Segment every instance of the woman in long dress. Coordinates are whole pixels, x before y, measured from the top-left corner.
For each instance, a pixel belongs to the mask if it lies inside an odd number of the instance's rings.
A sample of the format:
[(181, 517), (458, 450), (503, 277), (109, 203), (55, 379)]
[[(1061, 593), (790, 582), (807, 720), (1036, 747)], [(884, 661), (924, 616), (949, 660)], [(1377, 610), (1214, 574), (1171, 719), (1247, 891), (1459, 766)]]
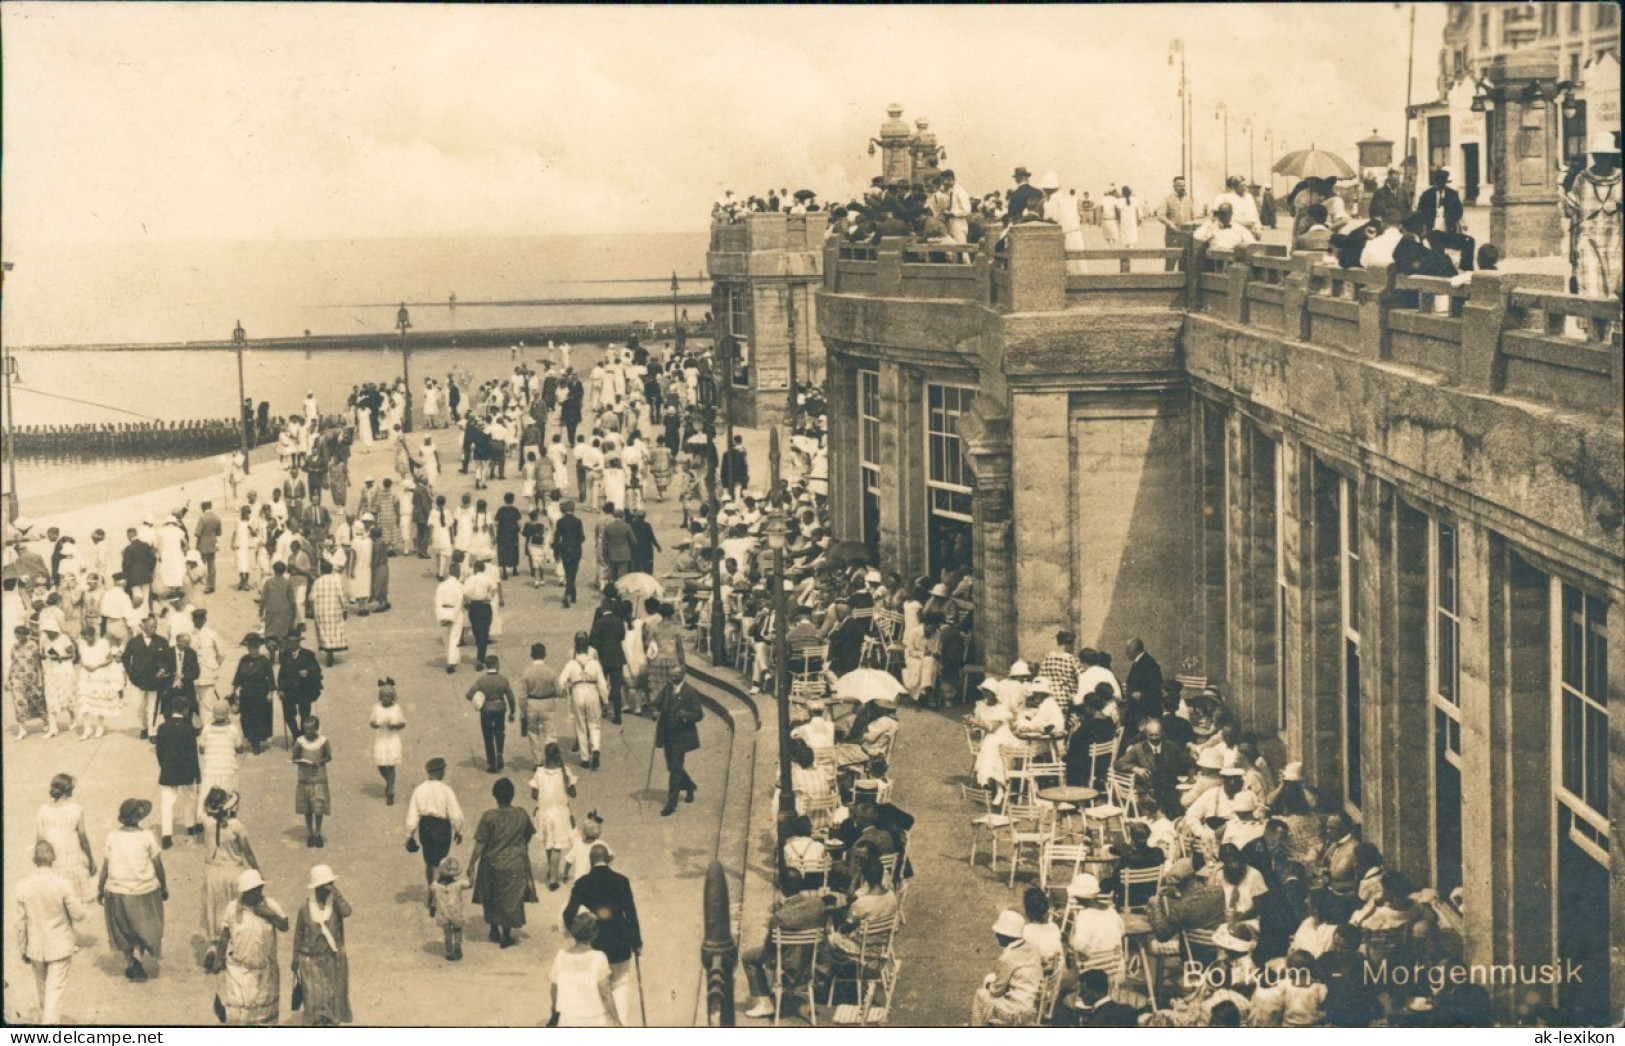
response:
[(168, 899), (167, 880), (157, 839), (139, 823), (151, 813), (152, 803), (146, 799), (131, 798), (122, 802), (118, 817), (120, 827), (109, 834), (104, 847), (104, 859), (98, 885), (98, 900), (104, 905), (109, 945), (128, 959), (125, 976), (132, 981), (145, 981), (149, 977), (141, 961), (144, 956), (161, 957), (164, 928), (164, 904)]
[(50, 802), (41, 805), (37, 814), (37, 840), (51, 843), (56, 855), (54, 870), (71, 884), (79, 898), (89, 901), (94, 895), (90, 885), (96, 865), (86, 830), (83, 809), (73, 798), (76, 782), (71, 775), (60, 773), (53, 777), (50, 786)]
[(15, 640), (6, 675), (5, 690), (15, 716), (15, 736), (19, 741), (27, 736), (29, 723), (44, 718), (46, 711), (42, 662), (39, 641), (29, 626), (25, 624), (14, 627)]
[(526, 924), (525, 904), (538, 901), (527, 847), (536, 830), (528, 813), (512, 807), (515, 791), (512, 781), (504, 777), (494, 783), (492, 791), (497, 807), (484, 813), (477, 828), (470, 863), (473, 884), (472, 899), (483, 906), (484, 917), (490, 927), (489, 938), (506, 948), (517, 944), (511, 931)]
[(316, 632), (318, 649), (324, 653), (327, 668), (334, 666), (336, 653), (347, 650), (347, 606), (343, 582), (330, 564), (323, 562), (319, 576), (311, 587), (310, 597)]
[(218, 995), (224, 1022), (231, 1025), (270, 1026), (278, 1023), (280, 998), (280, 964), (278, 958), (278, 933), (287, 931), (291, 925), (280, 905), (264, 896), (264, 881), (257, 869), (249, 869), (240, 874), (234, 885), (238, 896), (227, 905), (222, 914), (219, 936), (212, 940), (211, 954), (224, 958), (214, 966), (224, 975)]
[(549, 741), (544, 750), (544, 762), (536, 771), (531, 783), (531, 793), (538, 803), (536, 818), (537, 831), (547, 856), (549, 890), (556, 891), (560, 886), (564, 856), (574, 841), (575, 821), (569, 800), (576, 796), (576, 777), (565, 764), (560, 747), (556, 742)]
[(60, 626), (55, 623), (42, 620), (41, 626), (43, 639), (41, 646), (47, 727), (43, 736), (54, 737), (59, 733), (59, 724), (64, 720), (72, 723), (77, 703), (78, 677), (77, 664), (77, 647), (71, 639), (57, 630)]
[(439, 454), (431, 435), (425, 435), (420, 453), (424, 481), (432, 488), (438, 485), (441, 472), (441, 466)]
[(614, 504), (618, 509), (626, 509), (626, 471), (618, 452), (606, 458), (602, 476), (604, 502)]
[(363, 522), (353, 526), (351, 542), (353, 553), (349, 568), (349, 597), (352, 603), (364, 606), (369, 603), (371, 598), (373, 543), (368, 531), (368, 525)]
[(300, 907), (295, 928), (293, 971), (298, 984), (302, 987), (304, 1024), (314, 1026), (332, 1026), (353, 1020), (349, 999), (347, 955), (345, 951), (344, 922), (352, 913), (352, 908), (336, 887), (336, 877), (329, 866), (317, 865), (311, 869), (309, 886), (312, 896)]
[(239, 591), (248, 591), (251, 579), (257, 584), (258, 578), (252, 576), (256, 573), (255, 566), (255, 550), (261, 544), (258, 534), (258, 524), (252, 514), (251, 506), (244, 504), (239, 511), (239, 517), (232, 535), (232, 547), (234, 551), (236, 570), (239, 575), (237, 587)]
[(258, 633), (246, 634), (241, 645), (248, 649), (238, 662), (232, 683), (232, 693), (241, 715), (241, 731), (245, 742), (257, 756), (274, 734), (270, 693), (276, 687), (271, 660), (262, 653), (263, 639)]
[(463, 493), (460, 505), (454, 514), (452, 529), (453, 550), (463, 552), (466, 556), (471, 546), (475, 513), (471, 494)]
[(389, 550), (380, 527), (374, 526), (370, 532), (372, 561), (370, 574), (371, 588), (370, 611), (375, 612), (384, 612), (390, 610), (389, 595)]
[(97, 635), (93, 627), (86, 626), (79, 649), (78, 705), (79, 737), (84, 740), (105, 736), (105, 720), (119, 715), (125, 682), (125, 674), (122, 663), (114, 653), (108, 640)]
[(495, 557), (495, 534), (491, 518), (487, 510), (487, 503), (482, 499), (477, 502), (471, 521), (468, 556), (471, 560), (492, 561)]
[(373, 731), (372, 752), (374, 763), (385, 783), (385, 805), (394, 805), (397, 768), (402, 758), (402, 742), (401, 733), (406, 727), (405, 715), (397, 702), (397, 693), (394, 680), (387, 677), (378, 681), (378, 697), (370, 718), (370, 726)]
[(1116, 204), (1121, 246), (1126, 249), (1137, 248), (1139, 237), (1139, 220), (1138, 203), (1133, 199), (1131, 188), (1125, 185), (1120, 190), (1120, 198)]
[(435, 505), (429, 516), (430, 548), (436, 575), (438, 580), (444, 580), (454, 548), (452, 534), (454, 518), (447, 509), (444, 495), (436, 496)]
[(385, 546), (389, 555), (398, 555), (404, 551), (399, 501), (392, 479), (386, 477), (383, 482), (383, 488), (379, 497), (377, 509), (378, 525), (383, 534)]
[[(240, 796), (221, 788), (211, 788), (205, 799), (205, 811), (213, 822), (204, 828), (204, 875), (201, 912), (204, 939), (213, 945), (225, 924), (228, 907), (238, 896), (237, 884), (242, 873), (251, 869), (258, 871), (259, 865), (237, 812)], [(205, 968), (212, 967), (211, 957), (205, 957)]]

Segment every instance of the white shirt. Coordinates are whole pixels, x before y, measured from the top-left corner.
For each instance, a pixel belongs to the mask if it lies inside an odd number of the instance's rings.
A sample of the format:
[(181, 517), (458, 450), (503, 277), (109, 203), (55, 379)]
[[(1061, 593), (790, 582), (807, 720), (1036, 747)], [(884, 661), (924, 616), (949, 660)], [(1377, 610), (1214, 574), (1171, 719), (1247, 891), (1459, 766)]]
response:
[(435, 591), (435, 600), (437, 621), (442, 624), (449, 624), (457, 620), (463, 603), (464, 591), (462, 583), (453, 575), (448, 575), (446, 579), (439, 583)]
[(1083, 953), (1113, 949), (1122, 945), (1125, 929), (1121, 915), (1111, 907), (1084, 907), (1075, 912), (1070, 944), (1076, 952)]
[(1393, 263), (1395, 246), (1403, 239), (1403, 232), (1398, 227), (1387, 227), (1377, 236), (1366, 243), (1361, 253), (1360, 262), (1362, 268), (1390, 265)]
[(1093, 692), (1100, 683), (1108, 683), (1115, 698), (1121, 698), (1121, 686), (1115, 675), (1110, 669), (1097, 665), (1092, 665), (1084, 668), (1078, 678), (1078, 688), (1077, 692), (1079, 700)]
[(1215, 220), (1209, 220), (1193, 234), (1196, 240), (1209, 243), (1211, 249), (1232, 250), (1239, 246), (1257, 243), (1256, 237), (1246, 228), (1233, 218), (1232, 224), (1226, 227), (1221, 225)]
[(461, 833), (464, 823), (464, 814), (451, 787), (442, 781), (431, 779), (419, 784), (412, 792), (406, 814), (406, 827), (409, 832), (415, 832), (422, 817), (434, 817), (450, 821), (454, 832)]
[(1210, 210), (1216, 210), (1221, 206), (1227, 204), (1231, 207), (1233, 220), (1235, 224), (1254, 230), (1260, 225), (1260, 218), (1256, 202), (1250, 193), (1245, 191), (1238, 193), (1227, 191), (1219, 193), (1214, 199)]

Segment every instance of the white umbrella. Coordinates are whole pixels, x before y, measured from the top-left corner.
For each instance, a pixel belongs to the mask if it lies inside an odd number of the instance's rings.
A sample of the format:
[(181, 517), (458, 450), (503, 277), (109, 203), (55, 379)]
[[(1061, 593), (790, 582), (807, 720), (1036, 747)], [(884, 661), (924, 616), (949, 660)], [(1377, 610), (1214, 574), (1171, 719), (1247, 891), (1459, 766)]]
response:
[(664, 599), (664, 588), (660, 581), (647, 573), (638, 572), (627, 574), (617, 579), (614, 583), (616, 590), (622, 598), (642, 600), (651, 598), (656, 599)]
[(882, 670), (870, 668), (859, 668), (841, 676), (834, 687), (833, 694), (834, 698), (867, 703), (884, 699), (893, 699), (906, 692), (906, 687), (892, 675)]

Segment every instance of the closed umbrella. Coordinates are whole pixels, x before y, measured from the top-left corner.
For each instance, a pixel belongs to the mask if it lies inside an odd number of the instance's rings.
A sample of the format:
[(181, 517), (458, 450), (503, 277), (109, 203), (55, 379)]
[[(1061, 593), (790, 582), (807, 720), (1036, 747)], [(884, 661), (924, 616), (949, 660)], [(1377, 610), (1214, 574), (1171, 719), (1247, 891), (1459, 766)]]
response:
[(906, 692), (906, 687), (892, 675), (882, 670), (870, 668), (859, 668), (841, 676), (834, 687), (833, 694), (834, 698), (865, 703), (896, 697)]
[(1356, 174), (1352, 167), (1337, 154), (1313, 148), (1286, 153), (1273, 167), (1274, 173), (1286, 176), (1305, 178), (1310, 177), (1323, 178), (1327, 177), (1354, 178)]

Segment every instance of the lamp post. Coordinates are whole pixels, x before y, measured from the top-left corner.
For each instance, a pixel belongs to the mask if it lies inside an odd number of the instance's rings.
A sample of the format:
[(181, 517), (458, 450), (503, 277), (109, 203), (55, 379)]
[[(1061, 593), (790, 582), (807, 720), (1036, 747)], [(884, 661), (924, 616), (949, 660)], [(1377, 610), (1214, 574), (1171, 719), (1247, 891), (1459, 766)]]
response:
[(4, 355), (2, 367), (4, 381), (6, 424), (6, 453), (8, 469), (8, 487), (5, 510), (7, 522), (15, 519), (21, 510), (17, 486), (15, 425), (12, 395), (12, 385), (18, 378), (18, 366), (16, 358), (7, 350)]
[(1264, 133), (1266, 140), (1267, 162), (1266, 169), (1267, 175), (1270, 179), (1270, 188), (1273, 189), (1274, 174), (1273, 170), (1274, 158), (1274, 144), (1273, 131), (1267, 128)]
[(412, 391), (409, 365), (410, 355), (407, 332), (412, 326), (407, 308), (402, 301), (397, 313), (396, 326), (399, 331), (403, 363), (403, 378), (405, 386), (405, 395), (402, 428), (403, 433), (410, 433), (412, 429)]
[(785, 423), (793, 427), (797, 406), (797, 327), (795, 301), (795, 290), (796, 286), (793, 282), (787, 284), (787, 315), (788, 391)]
[(238, 319), (231, 335), (236, 356), (239, 391), (238, 398), (241, 417), (239, 425), (240, 443), (244, 475), (249, 474), (250, 428), (253, 423), (253, 415), (246, 396), (244, 361), (246, 345), (246, 332)]
[[(774, 663), (775, 674), (774, 691), (778, 706), (777, 724), (779, 753), (779, 784), (780, 792), (779, 821), (781, 828), (795, 811), (789, 751), (790, 739), (790, 695), (788, 653), (788, 601), (785, 589), (785, 551), (790, 527), (785, 504), (776, 501), (762, 527), (768, 546), (773, 551)], [(780, 483), (780, 452), (778, 426), (770, 430), (769, 460), (771, 485), (776, 497)]]
[(1169, 44), (1168, 65), (1173, 65), (1177, 55), (1179, 67), (1179, 78), (1178, 95), (1180, 111), (1181, 157), (1180, 175), (1185, 178), (1194, 199), (1194, 186), (1190, 185), (1191, 164), (1190, 159), (1190, 96), (1186, 71), (1186, 58), (1184, 45), (1181, 40), (1175, 39)]
[(717, 383), (714, 377), (702, 372), (701, 379), (704, 431), (710, 450), (707, 456), (707, 484), (709, 509), (708, 530), (710, 550), (711, 599), (708, 628), (710, 638), (711, 660), (714, 667), (726, 664), (724, 615), (721, 599), (721, 574), (719, 521), (720, 505), (718, 472), (719, 458), (716, 446)]
[(1215, 120), (1222, 120), (1223, 148), (1223, 164), (1224, 172), (1223, 176), (1226, 181), (1229, 177), (1228, 140), (1228, 111), (1225, 102), (1219, 102), (1215, 110)]
[(674, 338), (679, 321), (678, 314), (678, 304), (679, 282), (677, 275), (673, 270), (670, 287), (672, 299)]
[(1248, 185), (1250, 190), (1256, 179), (1255, 154), (1254, 146), (1255, 142), (1254, 129), (1251, 116), (1245, 118), (1242, 125), (1248, 137), (1249, 155), (1249, 172)]

